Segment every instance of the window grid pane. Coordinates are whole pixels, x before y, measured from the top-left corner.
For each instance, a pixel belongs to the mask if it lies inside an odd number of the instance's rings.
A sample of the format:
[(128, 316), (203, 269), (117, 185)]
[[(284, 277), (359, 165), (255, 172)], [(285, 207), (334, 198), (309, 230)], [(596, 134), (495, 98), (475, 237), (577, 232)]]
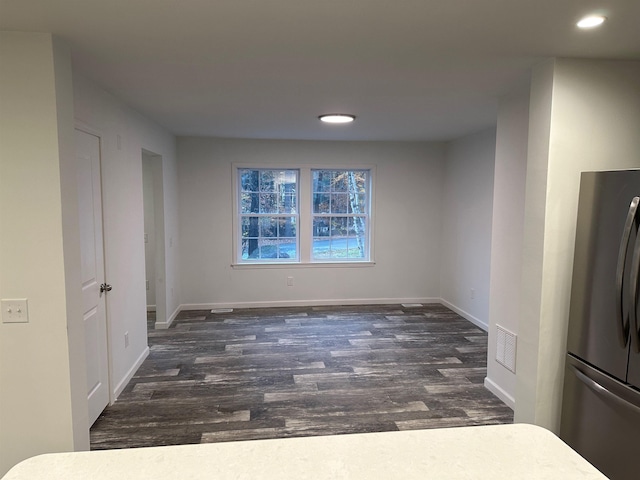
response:
[(298, 259), (298, 242), (297, 233), (298, 215), (297, 194), (298, 170), (258, 169), (238, 169), (240, 183), (239, 205), (241, 234), (240, 249), (240, 260), (250, 262), (265, 262)]
[(368, 258), (368, 206), (369, 202), (368, 193), (368, 170), (362, 170), (352, 171), (348, 170), (312, 170), (312, 260), (363, 260)]

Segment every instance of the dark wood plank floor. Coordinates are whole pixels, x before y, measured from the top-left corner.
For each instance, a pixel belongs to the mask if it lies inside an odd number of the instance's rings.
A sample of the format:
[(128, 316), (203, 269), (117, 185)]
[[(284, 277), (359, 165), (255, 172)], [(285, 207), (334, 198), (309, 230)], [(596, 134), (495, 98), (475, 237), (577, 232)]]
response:
[(340, 434), (505, 423), (512, 423), (514, 412), (482, 386), (486, 372), (487, 334), (442, 305), (433, 304), (416, 307), (393, 305), (342, 307), (321, 307), (236, 310), (232, 313), (213, 314), (208, 311), (186, 311), (181, 313), (169, 330), (149, 330), (150, 355), (115, 404), (106, 409), (91, 429), (91, 449), (120, 448), (300, 436)]

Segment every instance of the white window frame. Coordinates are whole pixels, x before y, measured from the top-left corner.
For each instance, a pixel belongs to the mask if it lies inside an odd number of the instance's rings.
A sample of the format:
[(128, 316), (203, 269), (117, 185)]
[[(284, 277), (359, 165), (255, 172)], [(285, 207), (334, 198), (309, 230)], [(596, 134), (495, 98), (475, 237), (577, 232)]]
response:
[[(376, 165), (314, 164), (295, 164), (294, 162), (284, 165), (276, 163), (271, 164), (258, 164), (232, 163), (232, 205), (233, 219), (232, 258), (231, 267), (235, 269), (272, 268), (324, 268), (339, 267), (346, 268), (369, 267), (375, 265), (374, 247), (375, 229), (375, 189)], [(298, 259), (256, 259), (242, 260), (241, 252), (242, 227), (240, 217), (240, 177), (238, 172), (243, 169), (282, 170), (298, 170), (298, 176), (298, 227), (297, 231), (298, 253)], [(367, 244), (368, 258), (324, 259), (313, 259), (312, 253), (313, 243), (313, 213), (312, 209), (313, 201), (312, 170), (319, 170), (368, 171), (368, 203), (367, 207), (368, 221)]]
[[(342, 172), (367, 171), (367, 176), (365, 188), (366, 194), (365, 211), (357, 214), (345, 212), (343, 213), (334, 212), (330, 213), (317, 213), (313, 211), (313, 205), (309, 210), (312, 226), (311, 238), (312, 246), (310, 252), (310, 261), (314, 263), (353, 263), (366, 262), (370, 261), (370, 252), (371, 230), (370, 226), (371, 214), (371, 200), (370, 196), (371, 190), (371, 171), (367, 168), (351, 168), (322, 167), (320, 168), (311, 168), (310, 194), (312, 205), (314, 192), (313, 185), (313, 171), (319, 171)], [(315, 218), (330, 218), (335, 217), (348, 218), (364, 217), (366, 226), (366, 234), (364, 238), (364, 251), (365, 255), (361, 258), (354, 257), (346, 258), (329, 257), (325, 258), (313, 258), (313, 242), (315, 238), (321, 238), (313, 235), (313, 222)], [(331, 197), (334, 191), (325, 193)], [(333, 236), (328, 236), (329, 241)]]
[[(234, 254), (238, 264), (256, 264), (285, 263), (287, 264), (299, 262), (300, 256), (300, 194), (299, 190), (300, 184), (300, 173), (299, 169), (290, 167), (285, 168), (269, 167), (262, 166), (260, 167), (238, 167), (234, 169), (235, 175), (234, 184), (235, 182), (234, 216), (236, 221), (234, 242), (235, 250)], [(281, 171), (285, 170), (295, 172), (296, 178), (296, 209), (295, 213), (254, 213), (246, 214), (242, 213), (240, 208), (242, 187), (240, 183), (242, 179), (239, 173), (242, 170), (269, 171)], [(267, 258), (243, 259), (241, 243), (243, 238), (242, 235), (242, 220), (244, 216), (249, 217), (265, 218), (278, 217), (291, 217), (296, 218), (296, 256), (292, 258)]]

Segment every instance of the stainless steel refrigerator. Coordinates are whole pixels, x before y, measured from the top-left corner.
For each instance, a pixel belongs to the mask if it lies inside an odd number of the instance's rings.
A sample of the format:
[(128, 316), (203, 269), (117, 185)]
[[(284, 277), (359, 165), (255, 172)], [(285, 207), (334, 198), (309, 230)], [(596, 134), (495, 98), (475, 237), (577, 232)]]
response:
[(565, 372), (560, 437), (611, 479), (640, 479), (640, 339), (638, 311), (640, 256), (640, 169), (627, 171), (585, 172), (581, 177)]

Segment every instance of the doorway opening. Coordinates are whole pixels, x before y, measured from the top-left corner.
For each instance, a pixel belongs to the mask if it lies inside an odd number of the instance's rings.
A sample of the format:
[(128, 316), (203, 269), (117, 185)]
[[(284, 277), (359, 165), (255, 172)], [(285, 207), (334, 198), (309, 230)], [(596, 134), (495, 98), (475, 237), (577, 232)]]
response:
[(165, 281), (166, 275), (165, 263), (164, 206), (162, 156), (143, 149), (142, 154), (143, 188), (145, 256), (146, 288), (147, 322), (148, 329), (154, 329), (157, 324), (166, 324), (167, 320), (166, 295)]

